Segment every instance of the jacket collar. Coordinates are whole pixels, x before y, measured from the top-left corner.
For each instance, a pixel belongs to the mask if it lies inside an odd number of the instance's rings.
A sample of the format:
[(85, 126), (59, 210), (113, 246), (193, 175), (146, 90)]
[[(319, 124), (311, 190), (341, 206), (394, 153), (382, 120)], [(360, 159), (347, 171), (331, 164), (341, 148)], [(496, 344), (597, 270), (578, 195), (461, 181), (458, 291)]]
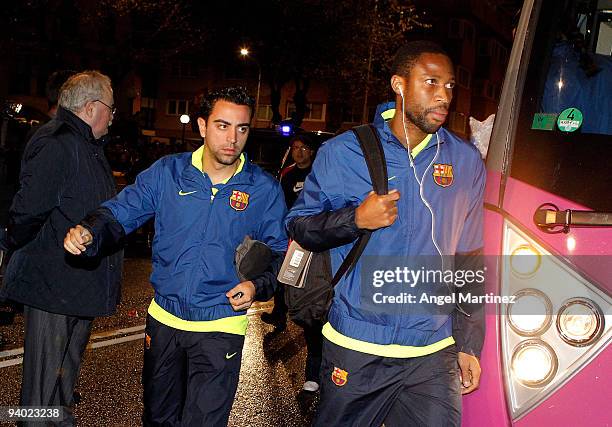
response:
[(58, 107), (56, 118), (56, 120), (65, 124), (87, 141), (95, 145), (102, 146), (109, 140), (109, 136), (106, 135), (98, 139), (94, 138), (91, 127), (74, 113), (62, 107)]
[[(228, 183), (237, 184), (253, 185), (255, 180), (255, 167), (249, 160), (247, 155), (244, 151), (241, 155), (241, 160), (242, 162), (241, 169), (236, 172), (228, 181)], [(186, 163), (183, 174), (184, 177), (189, 179), (189, 177), (193, 178), (204, 175), (201, 169), (201, 158), (203, 147), (202, 145), (200, 148), (186, 157)], [(199, 156), (199, 159), (193, 159)]]
[[(398, 144), (403, 147), (403, 146), (392, 132), (389, 125), (389, 120), (394, 117), (396, 110), (395, 101), (378, 104), (373, 122), (374, 126), (382, 131), (385, 142)], [(445, 130), (441, 127), (437, 132), (440, 144), (445, 143)], [(426, 147), (422, 151), (426, 150), (437, 145), (437, 139), (435, 135), (430, 139)]]

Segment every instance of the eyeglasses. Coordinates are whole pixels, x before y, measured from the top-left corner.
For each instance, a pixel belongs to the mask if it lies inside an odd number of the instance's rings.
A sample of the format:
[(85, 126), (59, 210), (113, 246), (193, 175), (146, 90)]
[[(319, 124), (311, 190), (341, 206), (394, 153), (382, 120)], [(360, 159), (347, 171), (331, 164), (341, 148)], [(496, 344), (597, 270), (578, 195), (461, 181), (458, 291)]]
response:
[(92, 102), (99, 102), (108, 108), (113, 116), (114, 116), (116, 112), (116, 107), (115, 109), (114, 105), (110, 106), (101, 100), (97, 99)]
[(305, 146), (300, 146), (302, 147), (296, 146), (294, 146), (290, 148), (295, 151), (300, 151), (304, 152), (312, 150), (309, 147)]

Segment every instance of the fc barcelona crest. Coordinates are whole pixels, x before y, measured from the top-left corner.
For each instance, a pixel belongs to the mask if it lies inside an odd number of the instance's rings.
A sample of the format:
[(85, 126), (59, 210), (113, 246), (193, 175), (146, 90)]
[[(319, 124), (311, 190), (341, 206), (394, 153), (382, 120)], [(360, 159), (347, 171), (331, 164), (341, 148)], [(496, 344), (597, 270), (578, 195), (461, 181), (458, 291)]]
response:
[(249, 201), (249, 194), (237, 190), (233, 190), (229, 200), (230, 202), (230, 206), (237, 211), (241, 211), (246, 209), (248, 205)]
[(334, 369), (332, 373), (331, 378), (334, 384), (339, 387), (343, 386), (347, 383), (348, 379), (348, 373), (340, 368), (334, 367)]
[(442, 187), (446, 187), (451, 186), (454, 180), (453, 171), (453, 166), (449, 164), (433, 164), (433, 176), (434, 182), (438, 185)]

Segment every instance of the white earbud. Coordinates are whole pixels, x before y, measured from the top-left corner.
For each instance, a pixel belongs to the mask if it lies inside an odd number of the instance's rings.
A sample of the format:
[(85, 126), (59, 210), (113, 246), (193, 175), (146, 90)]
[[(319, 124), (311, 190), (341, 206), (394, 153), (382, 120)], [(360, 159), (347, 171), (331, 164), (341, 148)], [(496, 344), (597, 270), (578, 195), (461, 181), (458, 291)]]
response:
[(402, 86), (398, 84), (397, 87), (397, 88), (399, 91), (401, 97), (403, 98), (403, 93)]

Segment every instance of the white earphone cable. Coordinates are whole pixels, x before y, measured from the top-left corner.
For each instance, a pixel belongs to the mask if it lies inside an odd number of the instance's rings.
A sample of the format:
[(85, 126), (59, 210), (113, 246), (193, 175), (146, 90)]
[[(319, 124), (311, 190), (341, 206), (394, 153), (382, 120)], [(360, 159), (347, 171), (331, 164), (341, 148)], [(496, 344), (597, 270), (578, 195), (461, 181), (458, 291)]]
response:
[[(400, 93), (402, 100), (402, 112), (401, 110), (403, 128), (406, 139), (407, 150), (410, 163), (415, 179), (419, 185), (419, 194), (423, 203), (429, 210), (431, 217), (431, 239), (441, 259), (441, 266), (443, 273), (445, 269), (444, 257), (435, 237), (434, 231), (435, 229), (435, 216), (432, 208), (429, 202), (425, 198), (423, 193), (424, 189), (425, 176), (436, 160), (439, 154), (440, 148), (440, 144), (438, 132), (435, 133), (437, 146), (435, 156), (425, 170), (420, 180), (417, 178), (416, 169), (412, 155), (410, 151), (410, 147), (405, 118), (405, 101), (401, 87), (399, 87)], [(455, 307), (462, 313), (468, 317), (472, 317), (461, 306), (458, 302)]]
[(441, 259), (442, 264), (442, 268), (444, 271), (444, 259), (440, 248), (435, 237), (434, 231), (435, 229), (435, 216), (432, 208), (429, 202), (424, 198), (424, 188), (425, 176), (438, 157), (440, 149), (440, 143), (437, 131), (436, 132), (437, 147), (434, 157), (425, 170), (420, 180), (419, 179), (416, 173), (416, 169), (412, 155), (410, 151), (410, 146), (405, 117), (405, 99), (401, 87), (399, 88), (402, 101), (402, 112), (401, 110), (403, 128), (405, 136), (409, 160), (415, 179), (419, 185), (419, 195), (423, 203), (429, 210), (431, 217), (431, 239)]

